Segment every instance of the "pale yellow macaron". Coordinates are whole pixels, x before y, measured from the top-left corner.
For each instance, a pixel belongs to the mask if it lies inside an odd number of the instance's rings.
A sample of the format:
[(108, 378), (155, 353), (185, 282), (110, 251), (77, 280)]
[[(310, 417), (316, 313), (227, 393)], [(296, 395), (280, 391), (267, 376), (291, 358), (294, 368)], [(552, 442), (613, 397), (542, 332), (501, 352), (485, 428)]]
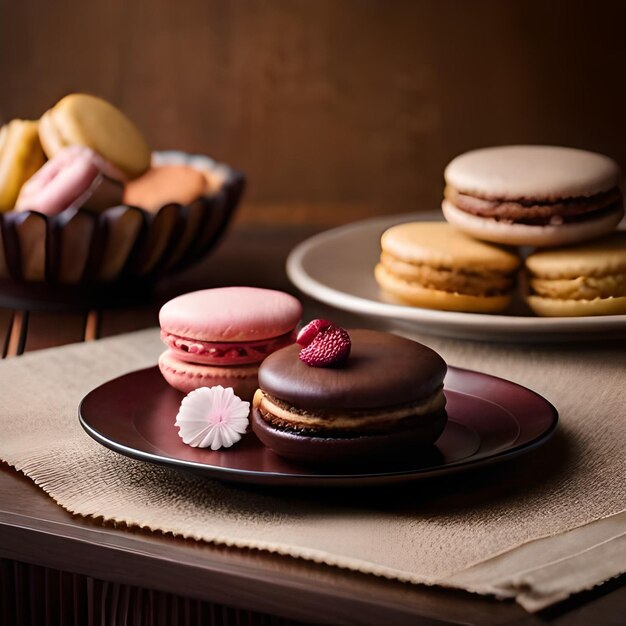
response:
[(455, 311), (490, 313), (503, 311), (510, 303), (515, 280), (515, 274), (521, 262), (517, 255), (505, 249), (473, 239), (446, 223), (432, 222), (413, 222), (397, 225), (385, 231), (381, 238), (381, 258), (375, 269), (375, 277), (383, 292), (402, 303), (428, 308)]
[(562, 248), (537, 252), (527, 257), (526, 264), (530, 292), (526, 300), (536, 314), (543, 316), (576, 316), (626, 314), (626, 231), (617, 231), (609, 235), (586, 243)]
[(15, 119), (0, 128), (0, 212), (12, 211), (23, 184), (45, 163), (45, 157), (38, 137), (38, 123), (34, 121)]
[(113, 105), (102, 99), (88, 94), (72, 94), (65, 97), (43, 115), (40, 121), (39, 130), (42, 146), (50, 159), (63, 148), (70, 145), (82, 145), (90, 148), (101, 156), (129, 179), (137, 178), (149, 168), (151, 157), (150, 149), (143, 135), (131, 120)]

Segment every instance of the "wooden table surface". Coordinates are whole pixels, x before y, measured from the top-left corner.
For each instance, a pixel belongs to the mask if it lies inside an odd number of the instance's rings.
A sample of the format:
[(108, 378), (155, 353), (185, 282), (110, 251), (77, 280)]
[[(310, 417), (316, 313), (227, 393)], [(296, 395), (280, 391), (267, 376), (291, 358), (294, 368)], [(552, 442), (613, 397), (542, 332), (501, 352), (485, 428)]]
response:
[[(587, 593), (580, 594), (539, 615), (530, 615), (513, 602), (504, 602), (463, 592), (410, 585), (256, 551), (225, 548), (136, 530), (122, 529), (69, 515), (29, 480), (6, 465), (0, 464), (0, 558), (171, 594), (303, 622), (383, 624), (537, 624), (546, 622), (557, 625), (623, 624), (626, 613), (626, 590), (623, 576)], [(103, 311), (98, 315), (73, 312), (18, 312), (0, 308), (0, 342), (4, 356), (80, 341), (95, 334), (104, 337), (155, 325), (158, 303), (176, 292), (211, 286), (246, 284), (291, 290), (284, 272), (284, 258), (293, 245), (320, 227), (273, 227), (242, 224), (234, 226), (224, 243), (211, 258), (161, 287), (155, 302), (128, 310)], [(305, 318), (324, 310), (305, 299)]]

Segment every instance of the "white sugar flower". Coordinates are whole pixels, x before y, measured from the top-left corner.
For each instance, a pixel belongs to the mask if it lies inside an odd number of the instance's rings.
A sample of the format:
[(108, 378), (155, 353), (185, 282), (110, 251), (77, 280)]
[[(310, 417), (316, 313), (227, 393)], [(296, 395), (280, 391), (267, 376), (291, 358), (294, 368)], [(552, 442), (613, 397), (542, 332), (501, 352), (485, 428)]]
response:
[(193, 447), (209, 448), (216, 450), (222, 447), (229, 447), (240, 440), (248, 425), (248, 418), (250, 403), (243, 401), (235, 395), (232, 388), (225, 388), (219, 385), (212, 387), (203, 387), (190, 392), (182, 401), (175, 423), (179, 428), (179, 435), (183, 442)]

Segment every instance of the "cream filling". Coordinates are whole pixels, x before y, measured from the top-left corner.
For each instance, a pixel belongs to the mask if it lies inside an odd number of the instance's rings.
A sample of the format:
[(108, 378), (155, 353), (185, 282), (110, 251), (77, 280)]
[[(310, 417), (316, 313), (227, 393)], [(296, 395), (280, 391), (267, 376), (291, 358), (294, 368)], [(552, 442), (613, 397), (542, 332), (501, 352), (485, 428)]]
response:
[(308, 413), (304, 414), (291, 410), (279, 405), (260, 389), (256, 391), (253, 400), (253, 407), (276, 419), (266, 420), (276, 424), (296, 429), (310, 429), (330, 431), (341, 430), (361, 429), (387, 425), (409, 417), (414, 417), (434, 413), (444, 409), (446, 401), (442, 386), (431, 396), (423, 400), (391, 409), (374, 410), (370, 413), (348, 411), (318, 415)]
[(202, 357), (202, 363), (224, 364), (225, 360), (229, 362), (260, 362), (271, 353), (294, 342), (295, 338), (293, 332), (286, 333), (277, 337), (253, 341), (212, 342), (178, 336), (162, 329), (160, 334), (163, 341), (167, 346), (180, 353), (190, 355), (188, 359), (182, 358), (193, 362), (193, 356)]
[(601, 277), (583, 276), (573, 279), (552, 279), (530, 278), (530, 284), (533, 292), (543, 297), (562, 299), (591, 300), (598, 298), (619, 297), (626, 296), (626, 274), (617, 274)]
[(437, 267), (432, 267), (424, 264), (410, 263), (397, 258), (390, 254), (383, 251), (380, 258), (382, 265), (393, 275), (409, 283), (415, 282), (424, 288), (463, 294), (480, 296), (487, 295), (502, 294), (510, 291), (513, 286), (512, 274), (499, 273), (495, 271), (485, 270), (479, 273), (472, 273), (468, 270)]
[(521, 198), (517, 200), (509, 199), (485, 198), (461, 192), (449, 185), (444, 188), (444, 197), (461, 210), (480, 216), (513, 221), (526, 219), (559, 221), (566, 217), (576, 216), (589, 212), (593, 212), (605, 209), (616, 203), (622, 203), (622, 196), (618, 186), (590, 197), (574, 197), (557, 199), (553, 201), (535, 201)]

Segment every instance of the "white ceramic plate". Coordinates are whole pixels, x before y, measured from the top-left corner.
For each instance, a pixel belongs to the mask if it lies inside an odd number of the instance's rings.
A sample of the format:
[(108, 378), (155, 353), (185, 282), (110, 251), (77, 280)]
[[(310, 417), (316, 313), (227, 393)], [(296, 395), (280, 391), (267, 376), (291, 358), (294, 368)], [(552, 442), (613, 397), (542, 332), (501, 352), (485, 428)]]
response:
[(365, 220), (324, 232), (310, 238), (294, 248), (287, 259), (287, 272), (290, 279), (302, 292), (328, 305), (354, 313), (386, 318), (417, 331), (451, 337), (497, 341), (525, 342), (556, 341), (626, 337), (626, 315), (567, 318), (542, 318), (529, 315), (493, 315), (439, 311), (396, 304), (385, 301), (374, 279), (373, 270), (380, 253), (380, 237), (385, 229), (397, 223), (429, 219), (422, 214), (405, 214)]

